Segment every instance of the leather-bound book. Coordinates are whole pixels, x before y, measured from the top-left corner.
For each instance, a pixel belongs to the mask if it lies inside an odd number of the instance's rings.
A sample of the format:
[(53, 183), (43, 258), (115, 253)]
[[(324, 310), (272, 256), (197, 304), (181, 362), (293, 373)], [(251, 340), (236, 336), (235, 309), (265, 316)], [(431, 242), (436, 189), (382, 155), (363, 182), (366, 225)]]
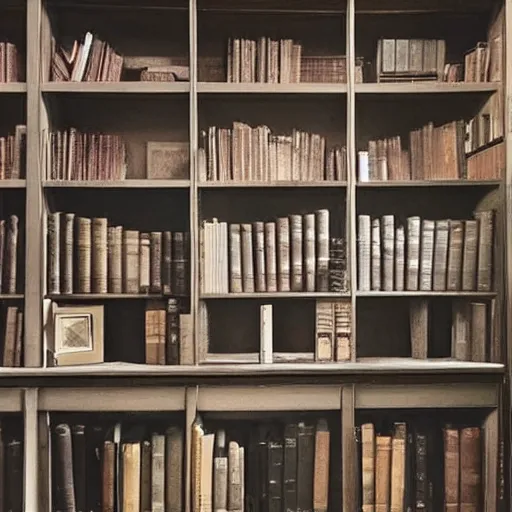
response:
[[(5, 455), (6, 479), (6, 510), (9, 512), (23, 512), (23, 490), (24, 486), (23, 471), (23, 449), (21, 441), (15, 439), (8, 442)], [(75, 510), (74, 509), (63, 509), (64, 512)]]
[(86, 435), (87, 479), (87, 508), (88, 512), (100, 512), (102, 500), (101, 496), (102, 478), (101, 456), (103, 448), (104, 438), (105, 434), (104, 429), (100, 426), (92, 426), (86, 429)]
[(179, 314), (179, 364), (184, 365), (193, 365), (195, 356), (194, 351), (193, 323), (193, 316), (190, 314)]
[(415, 432), (415, 494), (416, 510), (420, 512), (427, 512), (427, 507), (429, 499), (427, 472), (427, 451), (428, 447), (427, 436), (423, 433)]
[(5, 258), (4, 268), (5, 270), (3, 292), (9, 294), (15, 294), (17, 286), (17, 259), (18, 247), (19, 225), (19, 221), (17, 215), (11, 215), (9, 218), (7, 228), (7, 234), (5, 252), (4, 258)]
[(21, 367), (22, 351), (23, 331), (24, 327), (23, 324), (24, 314), (21, 308), (16, 308), (16, 328), (14, 350), (14, 356), (13, 367)]
[(16, 332), (17, 314), (17, 307), (13, 306), (8, 306), (7, 309), (5, 326), (4, 337), (3, 364), (4, 367), (13, 367), (15, 359)]
[(162, 291), (164, 295), (170, 295), (172, 292), (172, 233), (168, 231), (163, 232), (162, 245)]
[(86, 512), (86, 494), (87, 486), (91, 484), (87, 480), (86, 455), (86, 448), (85, 429), (84, 425), (74, 425), (71, 427), (72, 435), (73, 464), (73, 477), (75, 489), (75, 494), (76, 512)]
[(122, 512), (140, 512), (140, 443), (123, 443), (122, 448)]
[(330, 239), (329, 230), (329, 211), (326, 209), (322, 209), (315, 212), (316, 226), (316, 291), (325, 292), (329, 290), (329, 243)]
[(434, 260), (433, 271), (433, 285), (432, 289), (436, 291), (442, 291), (447, 289), (447, 272), (448, 250), (449, 224), (449, 220), (436, 220), (435, 225)]
[(92, 293), (108, 293), (107, 272), (108, 251), (107, 236), (108, 227), (106, 218), (92, 218)]
[(459, 477), (460, 473), (459, 456), (459, 429), (446, 427), (443, 431), (444, 439), (444, 502), (445, 512), (459, 512)]
[(382, 284), (383, 290), (388, 291), (394, 290), (394, 273), (395, 251), (395, 228), (394, 224), (395, 220), (393, 215), (384, 215), (381, 220), (382, 234), (381, 238), (382, 246)]
[(255, 292), (265, 292), (266, 290), (265, 254), (265, 243), (264, 222), (255, 222), (252, 227), (254, 240), (253, 243), (254, 251), (255, 273)]
[(406, 250), (407, 257), (406, 264), (406, 290), (411, 291), (419, 290), (419, 271), (420, 261), (421, 219), (416, 216), (407, 218)]
[(139, 289), (140, 293), (145, 294), (149, 293), (150, 287), (150, 282), (151, 278), (150, 267), (151, 254), (150, 241), (150, 235), (147, 233), (140, 233), (139, 260), (139, 266), (140, 270), (139, 279)]
[(266, 292), (273, 292), (277, 291), (277, 263), (276, 240), (276, 223), (272, 222), (268, 222), (264, 224), (265, 238), (265, 248)]
[(284, 512), (297, 512), (297, 446), (298, 428), (297, 424), (287, 424), (284, 429), (284, 456), (283, 479), (283, 508)]
[(166, 322), (166, 338), (165, 342), (166, 346), (166, 364), (173, 365), (180, 364), (180, 344), (179, 305), (177, 299), (168, 299), (167, 303)]
[(60, 424), (55, 427), (54, 433), (55, 449), (54, 456), (55, 454), (55, 491), (56, 489), (55, 503), (59, 510), (63, 512), (76, 512), (76, 507), (74, 483), (73, 458), (71, 430), (67, 424)]
[(297, 509), (303, 512), (311, 512), (313, 509), (313, 489), (314, 467), (315, 429), (315, 428), (302, 422), (298, 423), (298, 454), (297, 487), (298, 491), (297, 496)]
[(224, 430), (218, 430), (215, 436), (214, 459), (214, 471), (213, 478), (214, 482), (213, 501), (213, 512), (227, 512), (228, 480), (228, 460), (226, 446), (226, 436)]
[(348, 289), (347, 274), (346, 246), (344, 238), (331, 238), (330, 245), (329, 279), (329, 290), (332, 292), (346, 292)]
[(362, 478), (362, 512), (375, 512), (375, 434), (374, 425), (370, 423), (361, 425), (362, 462), (361, 466)]
[(476, 282), (478, 291), (487, 292), (492, 290), (492, 269), (494, 230), (494, 212), (490, 210), (488, 211), (480, 211), (474, 214), (478, 222), (478, 258), (477, 277)]
[(303, 222), (304, 252), (304, 261), (305, 291), (310, 292), (315, 291), (316, 285), (316, 241), (315, 218), (315, 214), (305, 214)]
[(477, 268), (478, 221), (474, 220), (464, 220), (464, 227), (463, 249), (462, 260), (462, 290), (467, 291), (471, 291), (476, 290)]
[(461, 290), (462, 286), (462, 272), (463, 250), (464, 228), (463, 222), (459, 220), (449, 220), (449, 227), (448, 257), (447, 274), (447, 290), (454, 291)]
[(4, 219), (0, 219), (0, 292), (5, 294), (5, 288), (3, 284), (3, 276), (5, 272), (5, 268), (6, 264), (5, 259), (6, 234), (6, 222)]
[(141, 467), (140, 490), (140, 512), (152, 512), (151, 499), (151, 443), (146, 440), (141, 443)]
[(152, 485), (152, 512), (165, 512), (165, 436), (158, 434), (152, 434), (152, 469), (151, 473)]
[(434, 242), (434, 236), (435, 222), (430, 220), (422, 220), (421, 237), (420, 267), (419, 282), (419, 289), (428, 291), (432, 290), (433, 272)]
[(115, 483), (116, 461), (116, 452), (115, 443), (109, 440), (105, 441), (103, 446), (102, 469), (102, 512), (114, 512), (115, 506)]
[(122, 293), (123, 286), (122, 271), (123, 239), (123, 230), (122, 226), (108, 227), (108, 291), (111, 293)]
[(255, 292), (254, 273), (253, 249), (252, 228), (252, 224), (241, 224), (240, 228), (241, 230), (241, 245), (242, 267), (242, 284), (244, 292)]
[(406, 445), (407, 431), (405, 423), (395, 423), (394, 434), (392, 439), (391, 462), (391, 481), (390, 504), (390, 508), (392, 512), (404, 512), (405, 477)]
[(228, 447), (228, 511), (233, 512), (241, 512), (244, 508), (243, 504), (242, 485), (243, 475), (241, 474), (240, 459), (240, 447), (238, 443), (234, 441), (230, 441)]
[(47, 242), (48, 266), (47, 270), (48, 282), (48, 294), (60, 294), (60, 212), (49, 213), (47, 217)]
[(389, 436), (376, 435), (375, 478), (375, 512), (389, 512), (390, 498), (391, 462), (391, 450), (392, 438)]
[(63, 213), (62, 240), (61, 246), (62, 252), (61, 265), (62, 269), (61, 276), (61, 294), (72, 294), (74, 287), (74, 233), (75, 213)]
[(283, 494), (282, 492), (283, 488), (283, 444), (281, 439), (270, 438), (268, 442), (268, 512), (282, 512)]
[(78, 271), (77, 282), (77, 293), (91, 293), (91, 218), (76, 217), (77, 227), (77, 246), (78, 250), (77, 255), (77, 267)]
[(172, 261), (172, 288), (175, 295), (183, 296), (186, 295), (188, 289), (187, 282), (188, 277), (187, 274), (187, 268), (188, 260), (187, 262), (188, 248), (188, 233), (180, 232), (173, 232), (172, 237), (172, 248), (173, 252)]
[(363, 291), (369, 291), (371, 287), (371, 219), (369, 215), (359, 215), (358, 218), (358, 290)]
[(139, 231), (133, 230), (123, 230), (123, 246), (122, 250), (123, 258), (123, 269), (122, 273), (123, 281), (123, 293), (138, 294), (139, 292), (140, 279), (139, 274), (140, 270), (139, 265)]
[(330, 444), (330, 433), (326, 419), (320, 419), (317, 424), (316, 431), (315, 442), (313, 496), (313, 508), (315, 512), (327, 512), (328, 506), (329, 484), (329, 466)]
[(286, 292), (290, 291), (290, 234), (289, 219), (286, 217), (277, 219), (277, 241), (276, 245), (277, 249), (277, 291)]
[(183, 477), (183, 452), (184, 446), (183, 431), (179, 426), (168, 427), (166, 434), (165, 477), (166, 498), (165, 505), (165, 512), (182, 512), (182, 507), (183, 501), (182, 497)]
[(150, 235), (151, 244), (150, 271), (150, 292), (153, 293), (158, 294), (162, 293), (162, 232), (151, 232)]
[(470, 427), (461, 429), (460, 436), (460, 512), (480, 512), (482, 509), (482, 488), (481, 490), (482, 474), (481, 432), (479, 427)]
[(302, 215), (289, 215), (290, 229), (291, 269), (291, 291), (303, 291), (303, 230)]
[(230, 271), (229, 289), (231, 293), (239, 293), (243, 291), (242, 278), (242, 261), (240, 224), (229, 224), (229, 237)]

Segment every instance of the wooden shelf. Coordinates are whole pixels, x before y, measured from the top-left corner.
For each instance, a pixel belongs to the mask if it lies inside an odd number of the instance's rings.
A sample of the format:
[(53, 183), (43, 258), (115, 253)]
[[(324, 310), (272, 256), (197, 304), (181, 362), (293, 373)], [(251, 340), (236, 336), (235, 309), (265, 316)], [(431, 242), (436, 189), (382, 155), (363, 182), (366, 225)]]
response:
[(24, 179), (2, 179), (4, 180), (0, 180), (0, 189), (4, 188), (5, 189), (21, 189), (26, 187), (26, 180)]
[(75, 293), (77, 294), (50, 294), (45, 297), (57, 301), (77, 301), (92, 300), (96, 301), (101, 300), (164, 300), (173, 297), (178, 297), (175, 295), (143, 294), (131, 294), (125, 293), (117, 294), (113, 293), (99, 294), (96, 293), (82, 294)]
[(426, 82), (404, 82), (382, 83), (361, 83), (355, 84), (355, 93), (358, 94), (458, 94), (468, 94), (483, 93), (487, 94), (495, 92), (500, 88), (500, 84), (495, 82), (483, 83), (473, 83), (457, 82), (453, 83), (441, 82)]
[(347, 298), (351, 296), (350, 293), (326, 292), (256, 292), (252, 293), (248, 292), (249, 293), (227, 293), (215, 294), (211, 293), (207, 294), (201, 294), (200, 298), (203, 300), (230, 299), (312, 299), (329, 298), (336, 299)]
[(23, 300), (24, 298), (24, 294), (0, 294), (0, 300), (6, 300), (4, 301), (11, 300)]
[(434, 180), (430, 181), (422, 180), (394, 181), (387, 181), (357, 182), (356, 187), (361, 189), (368, 188), (377, 189), (386, 188), (414, 188), (419, 187), (423, 188), (440, 187), (469, 187), (473, 186), (488, 187), (498, 187), (502, 182), (502, 180)]
[(131, 94), (179, 94), (188, 93), (190, 89), (190, 82), (46, 82), (41, 85), (41, 91), (45, 93), (91, 93), (95, 94), (100, 93)]
[(492, 298), (496, 296), (496, 292), (463, 291), (357, 291), (356, 294), (357, 297), (402, 297), (463, 297), (486, 298)]
[(25, 83), (17, 82), (14, 82), (10, 83), (0, 83), (0, 94), (26, 93), (27, 91), (27, 84)]
[(296, 94), (347, 94), (347, 85), (340, 83), (285, 83), (281, 84), (265, 83), (241, 83), (207, 82), (198, 82), (196, 91), (200, 94)]
[(139, 188), (143, 189), (154, 188), (166, 188), (170, 189), (177, 188), (190, 188), (190, 180), (160, 180), (138, 179), (127, 179), (122, 181), (102, 180), (89, 181), (69, 180), (48, 180), (43, 182), (43, 187), (48, 188)]
[(198, 188), (281, 188), (342, 188), (347, 187), (347, 182), (343, 181), (285, 181), (263, 182), (249, 182), (245, 181), (237, 182), (222, 182), (212, 181), (210, 182), (202, 182), (198, 183)]

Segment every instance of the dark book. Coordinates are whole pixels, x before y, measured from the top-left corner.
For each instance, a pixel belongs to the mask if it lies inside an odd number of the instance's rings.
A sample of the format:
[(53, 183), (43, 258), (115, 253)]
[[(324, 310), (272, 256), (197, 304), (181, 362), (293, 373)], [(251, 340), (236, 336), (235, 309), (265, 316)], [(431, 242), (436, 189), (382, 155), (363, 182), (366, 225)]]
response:
[(284, 453), (282, 440), (278, 439), (269, 439), (268, 444), (268, 512), (282, 512), (283, 494), (283, 457)]
[(55, 502), (58, 510), (65, 512), (76, 512), (76, 505), (74, 483), (73, 456), (71, 431), (68, 424), (59, 424), (54, 428), (55, 454), (55, 472), (53, 480), (55, 483), (55, 492), (56, 490)]
[(314, 466), (315, 428), (302, 422), (298, 424), (298, 433), (297, 456), (298, 460), (297, 481), (297, 508), (302, 512), (312, 512), (313, 508), (313, 488)]
[[(23, 473), (23, 451), (21, 441), (17, 440), (12, 440), (7, 443), (7, 447), (5, 456), (6, 476), (6, 510), (9, 512), (23, 512), (23, 490), (24, 486)], [(63, 511), (68, 512), (68, 508)]]
[(86, 457), (86, 446), (85, 427), (82, 425), (74, 425), (71, 427), (72, 433), (73, 467), (73, 476), (75, 491), (76, 512), (86, 512), (86, 490), (89, 483), (87, 478), (86, 467), (87, 462)]
[(166, 363), (170, 365), (176, 365), (180, 364), (180, 347), (179, 342), (180, 338), (179, 313), (179, 305), (177, 299), (168, 299), (167, 303), (166, 324)]
[(297, 424), (287, 424), (284, 429), (284, 458), (283, 481), (283, 508), (284, 512), (293, 512), (297, 511), (297, 446), (298, 428)]

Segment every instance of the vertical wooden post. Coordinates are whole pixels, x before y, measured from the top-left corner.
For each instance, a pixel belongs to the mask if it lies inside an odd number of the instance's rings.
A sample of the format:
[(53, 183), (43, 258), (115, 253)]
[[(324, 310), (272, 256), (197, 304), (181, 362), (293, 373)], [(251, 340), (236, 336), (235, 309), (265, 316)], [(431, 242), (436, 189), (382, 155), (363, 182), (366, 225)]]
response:
[(37, 419), (38, 397), (38, 390), (34, 388), (24, 390), (23, 412), (24, 426), (24, 493), (23, 495), (25, 512), (36, 512), (39, 508), (39, 494), (38, 489), (39, 485), (38, 462), (38, 423)]
[(354, 512), (356, 504), (356, 494), (359, 490), (357, 485), (356, 464), (355, 427), (355, 385), (346, 385), (342, 387), (341, 408), (342, 456), (342, 473), (343, 489), (342, 512)]
[(192, 512), (192, 506), (191, 499), (193, 490), (192, 487), (191, 473), (192, 469), (192, 429), (197, 413), (197, 399), (199, 387), (198, 386), (186, 387), (185, 414), (186, 419), (185, 424), (186, 453), (185, 454), (185, 512)]

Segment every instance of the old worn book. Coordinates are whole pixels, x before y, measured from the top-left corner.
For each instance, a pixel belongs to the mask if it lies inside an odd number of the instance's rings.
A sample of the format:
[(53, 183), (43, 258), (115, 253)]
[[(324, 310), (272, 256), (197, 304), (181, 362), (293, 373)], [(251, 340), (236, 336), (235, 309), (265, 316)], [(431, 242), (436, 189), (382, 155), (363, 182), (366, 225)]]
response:
[(446, 512), (459, 512), (459, 480), (460, 476), (459, 453), (459, 429), (446, 427), (443, 431), (444, 443), (444, 503)]
[(487, 359), (486, 355), (487, 351), (487, 324), (488, 326), (487, 317), (487, 307), (485, 303), (471, 302), (470, 306), (471, 310), (470, 338), (471, 348), (471, 360), (477, 362), (485, 362)]
[(151, 262), (151, 246), (150, 237), (149, 233), (140, 233), (139, 258), (139, 266), (140, 270), (139, 277), (139, 292), (145, 294), (149, 293), (150, 288), (151, 274), (150, 270)]
[[(348, 291), (348, 274), (347, 269), (346, 246), (345, 238), (333, 237), (330, 241), (329, 281), (329, 290), (332, 292), (344, 292)], [(314, 280), (313, 282), (313, 291), (314, 289)]]
[(411, 299), (410, 304), (410, 310), (409, 312), (410, 318), (411, 357), (419, 359), (427, 359), (428, 353), (429, 325), (429, 304), (428, 299)]
[[(14, 512), (21, 512), (23, 509), (24, 477), (23, 473), (24, 469), (23, 446), (19, 439), (13, 439), (7, 442), (5, 457), (6, 477), (5, 483), (7, 492), (5, 494), (5, 504), (6, 510)], [(65, 504), (72, 504), (72, 499), (65, 500)], [(67, 511), (64, 507), (62, 510)]]
[[(255, 282), (255, 292), (266, 292), (266, 281), (265, 258), (265, 243), (264, 222), (254, 222), (252, 227), (254, 242), (254, 260)], [(301, 259), (301, 266), (302, 264), (302, 257)]]
[(415, 502), (418, 510), (426, 510), (429, 502), (428, 478), (428, 450), (429, 448), (427, 435), (421, 432), (415, 432)]
[(17, 262), (18, 250), (19, 228), (19, 218), (15, 215), (11, 215), (8, 220), (7, 227), (7, 235), (4, 258), (5, 258), (4, 269), (5, 269), (3, 291), (8, 294), (15, 294), (17, 290)]
[(435, 223), (435, 238), (434, 245), (433, 268), (433, 282), (432, 289), (435, 291), (442, 291), (447, 289), (446, 285), (447, 273), (448, 247), (449, 220), (437, 220)]
[(477, 259), (478, 225), (478, 221), (474, 220), (464, 220), (464, 227), (463, 253), (462, 258), (462, 290), (467, 291), (471, 291), (476, 289), (477, 271)]
[[(266, 222), (264, 226), (265, 236), (265, 253), (266, 275), (266, 290), (269, 292), (273, 292), (277, 291), (277, 267), (276, 222)], [(306, 252), (307, 250), (307, 244), (306, 246)]]
[(273, 362), (273, 306), (270, 304), (265, 304), (260, 306), (260, 363), (265, 364), (269, 364)]
[(235, 293), (239, 293), (243, 291), (242, 278), (242, 256), (240, 224), (230, 224), (229, 229), (230, 264), (230, 292)]
[(384, 215), (381, 220), (382, 234), (382, 289), (385, 291), (390, 291), (394, 289), (394, 272), (395, 250), (395, 234), (394, 215)]
[(242, 276), (243, 292), (254, 292), (255, 290), (253, 248), (253, 233), (251, 224), (241, 224), (241, 243), (242, 265)]
[(71, 427), (72, 435), (73, 461), (73, 477), (74, 483), (76, 508), (77, 512), (86, 512), (87, 476), (85, 426), (83, 425), (74, 425)]
[(146, 364), (152, 364), (154, 365), (159, 364), (159, 352), (160, 338), (158, 312), (157, 309), (147, 307), (145, 313), (145, 360)]
[(421, 235), (421, 219), (416, 216), (407, 218), (407, 246), (406, 251), (407, 255), (406, 266), (406, 290), (411, 291), (419, 290), (420, 249)]
[(167, 300), (166, 318), (165, 351), (166, 352), (165, 363), (171, 365), (176, 365), (180, 364), (180, 326), (179, 322), (180, 318), (179, 311), (179, 304), (177, 299), (173, 298)]
[[(172, 285), (173, 293), (180, 296), (186, 296), (189, 290), (188, 276), (189, 260), (189, 233), (185, 232), (173, 232), (172, 237), (172, 247), (173, 251), (172, 260)], [(227, 266), (227, 259), (224, 264)]]
[(147, 179), (189, 179), (190, 171), (189, 144), (186, 142), (147, 142)]
[(162, 292), (162, 276), (161, 272), (162, 268), (162, 232), (151, 232), (150, 235), (150, 293), (161, 294)]
[(122, 276), (123, 264), (123, 226), (114, 226), (108, 228), (108, 289), (110, 293), (122, 293), (123, 287), (123, 280)]
[(405, 260), (406, 262), (405, 253), (405, 230), (404, 226), (397, 226), (395, 233), (395, 247), (394, 270), (394, 289), (397, 291), (403, 291), (405, 286)]
[(179, 314), (179, 364), (184, 365), (193, 365), (195, 360), (194, 351), (193, 324), (193, 316), (190, 314)]
[(165, 512), (165, 436), (160, 434), (152, 434), (152, 469), (151, 473), (152, 483), (152, 512)]
[(391, 463), (391, 456), (392, 440), (391, 436), (376, 435), (376, 442), (375, 469), (375, 512), (388, 512), (390, 504)]
[(316, 229), (316, 291), (324, 292), (329, 291), (329, 242), (330, 238), (329, 229), (329, 210), (325, 209), (315, 211)]
[(213, 512), (226, 512), (228, 507), (227, 497), (228, 495), (228, 461), (226, 443), (226, 435), (224, 430), (218, 430), (215, 437), (213, 480), (214, 484), (213, 495)]
[(141, 442), (141, 452), (140, 456), (141, 462), (140, 495), (140, 512), (152, 512), (151, 501), (151, 457), (152, 459), (151, 450), (151, 442), (145, 440)]
[(375, 512), (375, 432), (374, 425), (370, 423), (366, 423), (361, 426), (362, 456), (362, 462), (361, 466), (362, 476), (362, 512)]
[(277, 219), (277, 254), (278, 266), (277, 283), (278, 291), (286, 292), (291, 290), (290, 283), (290, 225), (288, 217), (282, 217)]
[(184, 443), (183, 432), (180, 427), (174, 426), (168, 428), (166, 432), (165, 473), (165, 483), (166, 493), (165, 512), (181, 512), (183, 504), (182, 494), (183, 480), (183, 455)]
[(451, 357), (457, 360), (466, 361), (471, 360), (471, 304), (468, 300), (460, 299), (455, 299), (452, 303), (452, 320), (451, 343)]
[(334, 301), (334, 351), (335, 349), (334, 359), (339, 362), (342, 361), (350, 361), (352, 354), (352, 304), (348, 301)]
[(283, 510), (293, 512), (297, 512), (297, 475), (298, 469), (297, 464), (298, 450), (297, 446), (298, 430), (297, 424), (291, 423), (284, 426), (284, 450), (283, 473)]
[(283, 493), (282, 495), (283, 477), (282, 471), (284, 456), (283, 440), (276, 436), (269, 439), (267, 444), (268, 448), (268, 466), (267, 470), (268, 484), (268, 508), (269, 512), (278, 512), (282, 509)]
[(69, 425), (65, 424), (58, 424), (54, 430), (55, 452), (55, 487), (56, 493), (55, 500), (59, 505), (59, 509), (65, 512), (76, 512), (76, 507), (73, 468), (73, 456), (71, 432)]
[(359, 215), (358, 218), (358, 289), (361, 291), (369, 291), (371, 287), (371, 238), (371, 219), (369, 215)]
[(102, 512), (114, 512), (115, 508), (115, 486), (116, 450), (114, 442), (106, 440), (103, 447), (102, 472)]
[[(243, 485), (243, 477), (240, 461), (240, 447), (238, 443), (234, 441), (230, 441), (228, 445), (228, 466), (229, 470), (228, 475), (228, 511), (233, 512), (241, 512), (244, 506)], [(207, 460), (211, 460), (211, 456), (209, 456)], [(268, 510), (272, 510), (271, 505)]]
[(139, 292), (140, 279), (139, 252), (139, 231), (133, 230), (123, 230), (122, 265), (123, 293), (138, 294)]
[(421, 239), (420, 266), (419, 289), (422, 290), (428, 291), (432, 290), (433, 258), (434, 252), (434, 236), (435, 222), (428, 220), (422, 220)]
[(456, 220), (450, 220), (449, 225), (448, 263), (447, 274), (447, 289), (452, 291), (461, 290), (462, 284), (462, 270), (463, 252), (464, 226), (462, 221)]
[(381, 261), (382, 257), (381, 250), (381, 227), (379, 218), (374, 218), (371, 222), (371, 291), (380, 291), (381, 287), (382, 276)]
[(290, 282), (291, 286), (291, 291), (302, 291), (303, 287), (303, 234), (302, 215), (290, 215), (289, 220), (290, 224), (291, 274)]
[(478, 222), (478, 256), (477, 279), (477, 291), (491, 291), (492, 287), (492, 259), (493, 255), (494, 227), (494, 213), (491, 209), (490, 211), (480, 211), (475, 213), (475, 217)]
[(108, 235), (107, 218), (92, 218), (92, 269), (91, 273), (92, 291), (94, 293), (108, 293), (107, 270), (107, 259), (108, 255), (107, 250), (107, 233)]
[(390, 502), (390, 510), (393, 512), (404, 512), (405, 483), (406, 473), (406, 449), (407, 429), (405, 423), (395, 423), (391, 451), (391, 479)]
[(122, 446), (122, 508), (123, 512), (140, 512), (140, 443), (124, 443)]
[(329, 465), (330, 443), (330, 434), (327, 422), (324, 418), (317, 421), (315, 443), (314, 475), (313, 488), (313, 510), (316, 512), (326, 512), (328, 508), (329, 480)]
[(91, 293), (91, 264), (92, 260), (91, 249), (91, 218), (76, 217), (77, 227), (77, 246), (78, 252), (77, 256), (78, 260), (77, 293)]
[(334, 360), (334, 345), (335, 331), (334, 302), (327, 300), (316, 300), (316, 324), (315, 357), (315, 361), (320, 362), (329, 362)]
[(297, 508), (302, 511), (307, 512), (312, 512), (313, 508), (313, 489), (314, 467), (314, 460), (315, 456), (314, 452), (315, 442), (315, 427), (301, 422), (298, 425), (298, 432), (297, 455), (298, 462), (297, 479)]
[(17, 316), (18, 308), (14, 306), (8, 306), (7, 308), (4, 332), (3, 362), (3, 367), (15, 367), (16, 336)]
[[(304, 271), (305, 291), (310, 292), (315, 291), (316, 287), (316, 240), (315, 217), (313, 213), (304, 215), (303, 227), (304, 249)], [(332, 277), (332, 271), (330, 275)], [(330, 282), (332, 283), (332, 278)]]
[(60, 294), (60, 212), (49, 213), (47, 217), (47, 254), (48, 261), (47, 265), (48, 271), (48, 294)]
[(461, 512), (476, 512), (482, 509), (482, 490), (481, 486), (482, 482), (482, 459), (481, 432), (479, 427), (467, 427), (460, 430), (460, 508)]

